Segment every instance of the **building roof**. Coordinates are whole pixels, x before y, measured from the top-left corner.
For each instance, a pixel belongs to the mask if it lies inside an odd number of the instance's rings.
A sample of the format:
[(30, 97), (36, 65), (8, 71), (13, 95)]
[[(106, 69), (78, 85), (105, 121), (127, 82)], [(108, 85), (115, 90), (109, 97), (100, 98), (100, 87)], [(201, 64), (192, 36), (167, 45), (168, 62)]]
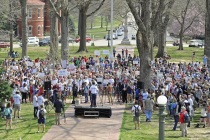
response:
[(27, 0), (27, 5), (45, 5), (45, 3), (40, 0)]

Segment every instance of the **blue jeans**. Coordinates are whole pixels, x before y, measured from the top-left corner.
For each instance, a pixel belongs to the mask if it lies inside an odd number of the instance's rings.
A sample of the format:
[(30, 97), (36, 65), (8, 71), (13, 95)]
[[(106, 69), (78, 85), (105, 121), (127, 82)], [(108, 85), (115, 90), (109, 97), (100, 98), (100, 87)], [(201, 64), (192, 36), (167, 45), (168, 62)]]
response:
[(96, 106), (96, 96), (97, 98), (96, 94), (92, 94), (91, 106)]
[(152, 111), (150, 110), (145, 110), (146, 119), (150, 121), (151, 121), (152, 113)]
[(176, 130), (178, 122), (179, 122), (179, 116), (178, 115), (174, 115), (174, 125), (173, 130)]
[(85, 97), (85, 102), (88, 102), (88, 93), (84, 93)]

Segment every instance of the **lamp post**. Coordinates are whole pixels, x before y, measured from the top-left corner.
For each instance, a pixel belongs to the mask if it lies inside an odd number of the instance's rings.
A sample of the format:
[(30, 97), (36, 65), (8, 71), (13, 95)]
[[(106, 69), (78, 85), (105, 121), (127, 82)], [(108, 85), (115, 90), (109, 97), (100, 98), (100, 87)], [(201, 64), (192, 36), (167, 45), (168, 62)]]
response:
[(110, 34), (110, 30), (106, 30), (108, 31), (107, 41), (108, 39), (108, 47), (110, 47), (110, 41), (111, 35)]
[(167, 114), (165, 111), (167, 100), (167, 98), (163, 95), (162, 95), (157, 98), (157, 102), (159, 107), (159, 140), (164, 140), (164, 136), (165, 122), (165, 118)]
[(111, 41), (110, 54), (111, 60), (113, 60), (113, 0), (111, 0), (111, 37), (110, 35), (111, 39), (110, 37)]

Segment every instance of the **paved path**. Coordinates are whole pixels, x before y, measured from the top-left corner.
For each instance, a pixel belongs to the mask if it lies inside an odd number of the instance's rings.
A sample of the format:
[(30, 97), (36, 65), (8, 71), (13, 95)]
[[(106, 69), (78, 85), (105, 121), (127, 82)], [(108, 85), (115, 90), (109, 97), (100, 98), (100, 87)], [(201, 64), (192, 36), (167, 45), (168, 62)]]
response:
[[(50, 128), (47, 133), (43, 136), (42, 140), (118, 140), (119, 138), (120, 131), (122, 120), (124, 109), (124, 105), (115, 104), (113, 105), (106, 104), (103, 106), (111, 106), (112, 108), (112, 114), (111, 118), (84, 118), (74, 117), (74, 106), (70, 106), (66, 111), (66, 124), (62, 124), (61, 126), (57, 126), (55, 125)], [(88, 104), (84, 104), (84, 103), (80, 105), (90, 105)], [(63, 123), (63, 120), (60, 122)]]
[[(124, 45), (120, 45), (116, 47), (116, 56), (119, 52), (120, 55), (122, 55), (122, 49), (126, 50), (127, 48), (128, 50), (128, 54), (131, 54), (132, 58), (134, 55), (134, 48), (135, 50), (136, 46), (128, 46)], [(124, 54), (125, 56), (125, 51)]]

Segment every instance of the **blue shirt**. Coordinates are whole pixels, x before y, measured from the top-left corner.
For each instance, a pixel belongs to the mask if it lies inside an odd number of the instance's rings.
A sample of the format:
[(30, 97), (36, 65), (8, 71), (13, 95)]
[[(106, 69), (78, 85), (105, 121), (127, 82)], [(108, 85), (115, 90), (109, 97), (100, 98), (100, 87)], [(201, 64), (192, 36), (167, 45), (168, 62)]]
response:
[(148, 93), (147, 92), (143, 92), (142, 94), (143, 98), (143, 100), (146, 100), (148, 96)]

